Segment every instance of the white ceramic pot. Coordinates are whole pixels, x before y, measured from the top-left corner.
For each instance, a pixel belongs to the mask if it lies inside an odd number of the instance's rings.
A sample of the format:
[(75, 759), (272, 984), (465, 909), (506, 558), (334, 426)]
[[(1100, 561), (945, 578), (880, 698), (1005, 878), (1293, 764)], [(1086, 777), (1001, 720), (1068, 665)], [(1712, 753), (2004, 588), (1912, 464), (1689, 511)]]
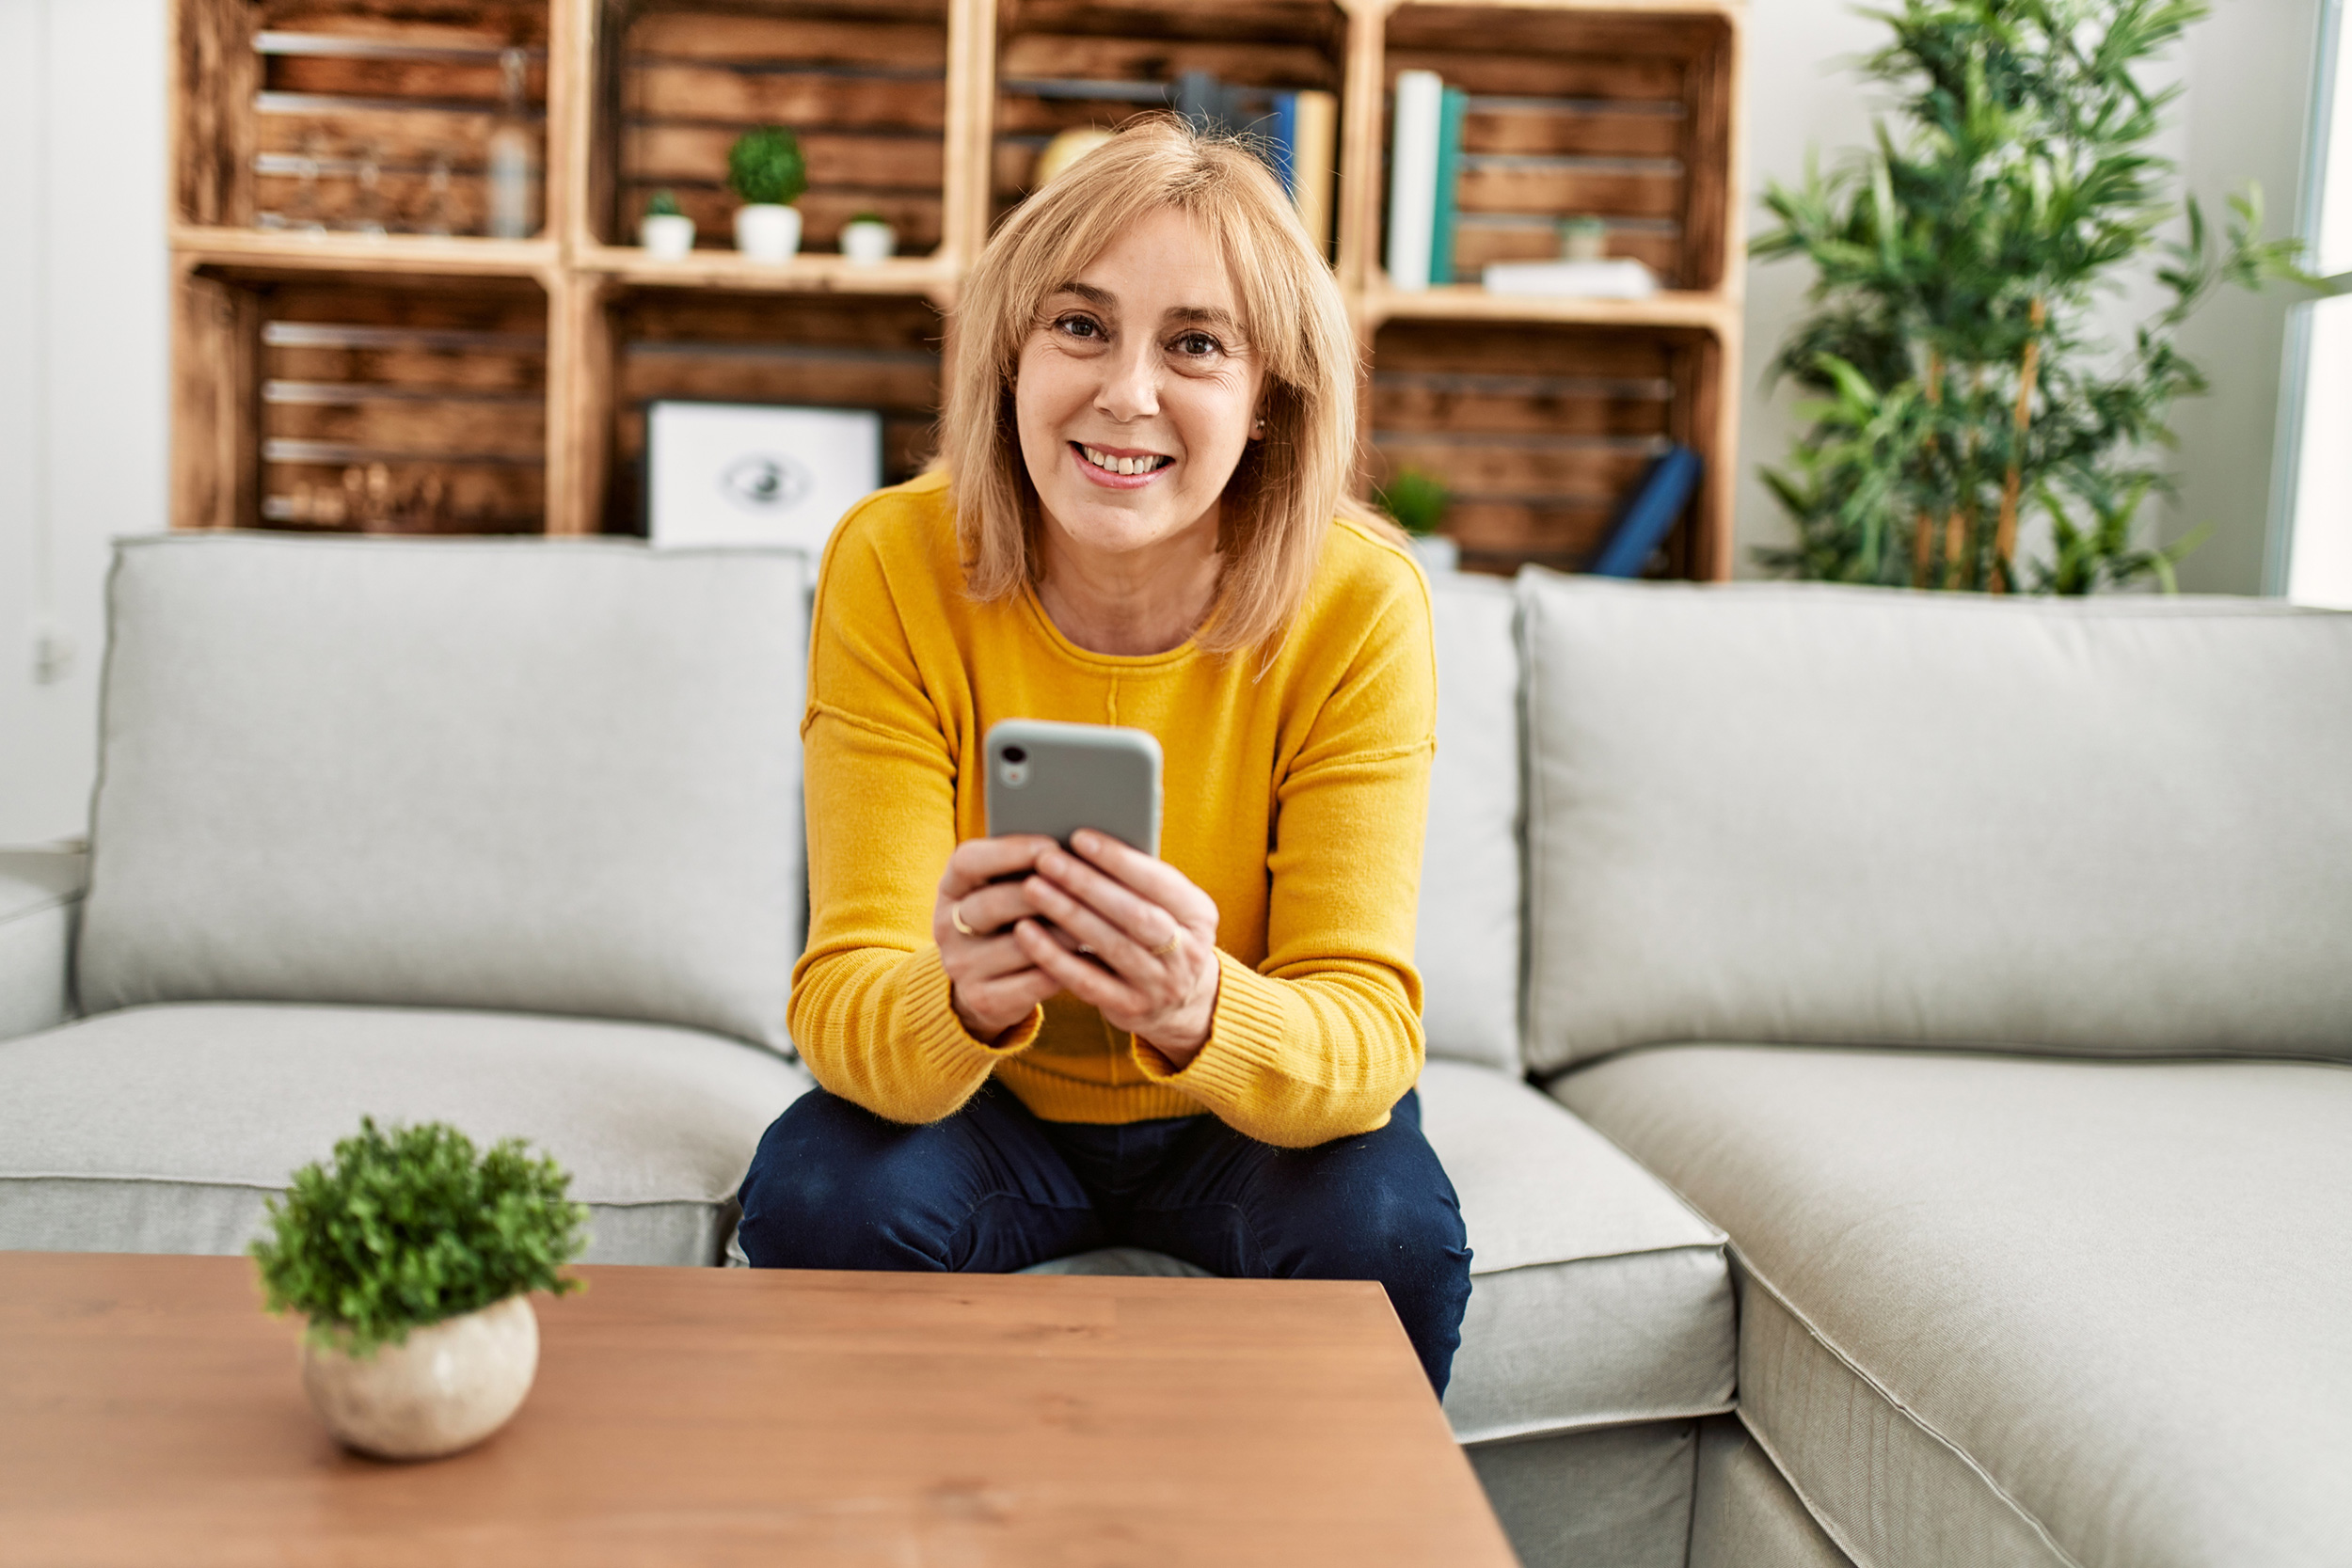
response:
[(735, 211), (734, 223), (737, 246), (748, 259), (764, 262), (783, 262), (794, 257), (800, 245), (802, 217), (796, 207), (777, 204), (747, 204)]
[(303, 1341), (301, 1363), (304, 1390), (332, 1433), (348, 1447), (387, 1459), (425, 1459), (450, 1454), (480, 1442), (501, 1428), (519, 1408), (534, 1378), (538, 1346), (537, 1322), (526, 1296), (516, 1295), (476, 1311), (412, 1331), (401, 1345), (384, 1345), (372, 1356), (358, 1358)]
[(679, 260), (689, 255), (693, 247), (696, 227), (692, 218), (681, 214), (649, 214), (641, 219), (640, 243), (652, 259), (669, 261)]
[(874, 264), (890, 259), (895, 250), (895, 230), (886, 222), (869, 219), (850, 222), (840, 231), (840, 251), (849, 261), (859, 264)]

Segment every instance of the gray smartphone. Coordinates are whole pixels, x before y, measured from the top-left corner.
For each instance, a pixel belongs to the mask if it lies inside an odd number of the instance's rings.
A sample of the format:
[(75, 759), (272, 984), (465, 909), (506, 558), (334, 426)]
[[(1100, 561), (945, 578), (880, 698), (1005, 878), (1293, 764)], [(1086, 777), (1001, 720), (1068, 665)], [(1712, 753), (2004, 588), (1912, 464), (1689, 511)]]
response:
[(1157, 856), (1161, 814), (1162, 751), (1155, 737), (1144, 731), (1126, 727), (1014, 719), (992, 724), (984, 738), (986, 827), (990, 837), (1019, 833), (1044, 833), (1068, 847), (1072, 835), (1082, 827), (1100, 831), (1151, 855)]

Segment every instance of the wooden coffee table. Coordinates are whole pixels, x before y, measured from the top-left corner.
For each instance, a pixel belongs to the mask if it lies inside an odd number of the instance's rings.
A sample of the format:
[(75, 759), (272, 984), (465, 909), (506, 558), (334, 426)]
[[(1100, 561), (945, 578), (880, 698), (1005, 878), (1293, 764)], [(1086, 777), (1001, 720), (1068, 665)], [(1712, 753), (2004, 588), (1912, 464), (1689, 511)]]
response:
[(424, 1465), (378, 1464), (340, 1450), (308, 1409), (296, 1381), (294, 1323), (262, 1315), (252, 1265), (244, 1259), (0, 1253), (0, 1562), (43, 1564), (726, 1564), (1064, 1568), (1190, 1564), (1509, 1564), (1513, 1557), (1378, 1286), (1359, 1283), (848, 1274), (586, 1266), (587, 1291), (537, 1305), (544, 1336), (537, 1385), (514, 1423), (472, 1452)]

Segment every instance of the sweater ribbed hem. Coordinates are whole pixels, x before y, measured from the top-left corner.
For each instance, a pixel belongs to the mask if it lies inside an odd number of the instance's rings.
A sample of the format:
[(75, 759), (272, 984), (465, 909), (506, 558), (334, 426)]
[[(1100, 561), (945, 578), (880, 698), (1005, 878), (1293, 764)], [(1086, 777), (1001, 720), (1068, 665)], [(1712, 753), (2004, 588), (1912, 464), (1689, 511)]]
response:
[(1173, 1086), (1230, 1122), (1263, 1100), (1264, 1078), (1280, 1072), (1286, 1027), (1287, 988), (1279, 981), (1268, 979), (1219, 949), (1219, 990), (1207, 1043), (1183, 1069), (1171, 1071), (1165, 1058), (1145, 1047), (1132, 1053), (1136, 1065), (1152, 1083)]
[(903, 991), (907, 1037), (919, 1056), (942, 1081), (961, 1082), (982, 1077), (1007, 1059), (1016, 1057), (1036, 1041), (1043, 1024), (1043, 1009), (1036, 1006), (1025, 1022), (994, 1043), (979, 1040), (965, 1028), (953, 1007), (952, 986), (935, 946), (927, 946), (912, 956)]
[(995, 1076), (1035, 1115), (1045, 1121), (1100, 1125), (1114, 1125), (1200, 1115), (1205, 1107), (1182, 1092), (1154, 1084), (1102, 1085), (1041, 1070), (1033, 1057), (1001, 1064)]

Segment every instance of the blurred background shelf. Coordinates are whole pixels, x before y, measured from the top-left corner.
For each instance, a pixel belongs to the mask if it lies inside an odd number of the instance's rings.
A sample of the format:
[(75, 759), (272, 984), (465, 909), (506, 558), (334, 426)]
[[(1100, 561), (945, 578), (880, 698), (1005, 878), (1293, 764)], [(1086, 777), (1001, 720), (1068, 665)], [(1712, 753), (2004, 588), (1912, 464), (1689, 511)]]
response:
[[(1188, 71), (1254, 103), (1271, 92), (1328, 92), (1338, 104), (1329, 256), (1368, 354), (1363, 486), (1412, 467), (1438, 477), (1456, 498), (1447, 526), (1473, 568), (1584, 562), (1626, 483), (1670, 441), (1695, 449), (1707, 476), (1654, 568), (1696, 578), (1727, 575), (1739, 329), (1740, 79), (1744, 7), (1707, 0), (173, 0), (174, 494), (176, 525), (433, 531), (632, 532), (642, 529), (644, 405), (665, 396), (873, 408), (884, 416), (886, 474), (903, 479), (929, 459), (947, 308), (987, 235), (1032, 189), (1038, 154), (1055, 134), (1173, 105)], [(1402, 69), (1433, 70), (1465, 92), (1454, 279), (1422, 292), (1391, 288), (1381, 267), (1393, 81)], [(782, 264), (754, 263), (733, 249), (725, 153), (741, 131), (770, 122), (794, 129), (809, 165), (801, 254)], [(1662, 287), (1642, 301), (1488, 294), (1472, 280), (1487, 261), (1550, 258), (1562, 216), (1599, 220), (1610, 254), (1642, 260)], [(660, 261), (632, 243), (647, 199), (666, 189), (698, 226), (695, 250)], [(496, 156), (528, 155), (527, 237), (487, 237), (497, 206)], [(897, 256), (859, 266), (838, 254), (841, 224), (868, 211), (898, 230)]]
[(755, 293), (824, 293), (928, 294), (952, 289), (961, 274), (950, 262), (932, 257), (895, 258), (880, 262), (857, 263), (836, 255), (803, 255), (783, 263), (757, 262), (730, 250), (701, 249), (675, 261), (659, 259), (635, 246), (590, 245), (578, 248), (572, 255), (573, 266), (639, 285)]

